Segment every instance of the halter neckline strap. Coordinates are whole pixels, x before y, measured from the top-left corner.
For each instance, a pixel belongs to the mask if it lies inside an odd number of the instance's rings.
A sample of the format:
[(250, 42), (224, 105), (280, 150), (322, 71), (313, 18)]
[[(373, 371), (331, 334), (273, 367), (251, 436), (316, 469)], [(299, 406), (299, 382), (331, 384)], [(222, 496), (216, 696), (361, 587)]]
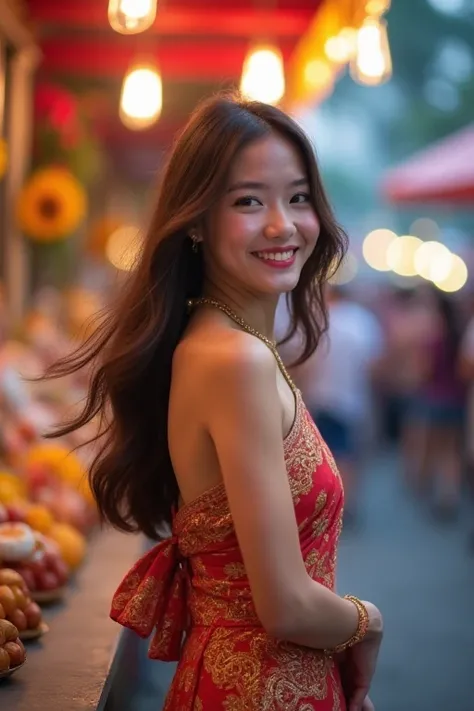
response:
[(216, 299), (205, 297), (200, 297), (187, 300), (188, 310), (198, 306), (209, 306), (218, 309), (226, 315), (244, 331), (254, 336), (263, 342), (273, 354), (277, 363), (278, 367), (294, 394), (296, 395), (297, 389), (282, 360), (277, 348), (276, 343), (251, 326), (242, 318), (237, 314), (226, 304)]

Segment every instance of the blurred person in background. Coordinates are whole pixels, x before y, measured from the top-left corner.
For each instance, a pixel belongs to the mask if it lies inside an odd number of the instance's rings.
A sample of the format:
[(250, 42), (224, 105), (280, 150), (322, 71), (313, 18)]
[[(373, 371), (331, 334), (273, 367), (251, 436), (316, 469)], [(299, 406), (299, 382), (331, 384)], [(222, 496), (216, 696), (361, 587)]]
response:
[(420, 289), (397, 288), (390, 293), (380, 314), (385, 340), (383, 354), (375, 368), (375, 378), (383, 409), (385, 424), (385, 432), (389, 439), (399, 443), (404, 479), (409, 488), (414, 488), (414, 483), (421, 466), (420, 444), (424, 435), (424, 429), (418, 419), (413, 417), (413, 405), (415, 394), (424, 379), (426, 354), (425, 345), (431, 334), (433, 317), (432, 309)]
[[(383, 352), (383, 332), (377, 319), (372, 312), (352, 299), (346, 287), (328, 286), (326, 292), (328, 304), (329, 327), (317, 351), (307, 361), (291, 369), (292, 374), (301, 390), (323, 438), (334, 454), (344, 482), (345, 496), (344, 523), (350, 525), (356, 522), (358, 491), (361, 465), (365, 449), (368, 444), (373, 408), (371, 381), (373, 367)], [(282, 351), (287, 362), (291, 359), (291, 349), (285, 345)]]
[(423, 334), (423, 354), (420, 384), (414, 391), (411, 415), (417, 425), (420, 438), (418, 444), (421, 456), (419, 469), (416, 475), (415, 483), (421, 492), (434, 497), (434, 509), (439, 519), (450, 519), (456, 515), (460, 501), (462, 476), (462, 438), (465, 409), (465, 388), (459, 375), (458, 366), (461, 341), (461, 329), (452, 299), (436, 288), (425, 286), (421, 295), (431, 312), (430, 326)]
[[(458, 366), (459, 374), (466, 388), (466, 415), (464, 435), (464, 448), (465, 460), (467, 471), (467, 480), (472, 503), (474, 503), (474, 297), (471, 297), (470, 309), (471, 314), (463, 334), (460, 349)], [(469, 546), (474, 553), (474, 524), (469, 536)]]

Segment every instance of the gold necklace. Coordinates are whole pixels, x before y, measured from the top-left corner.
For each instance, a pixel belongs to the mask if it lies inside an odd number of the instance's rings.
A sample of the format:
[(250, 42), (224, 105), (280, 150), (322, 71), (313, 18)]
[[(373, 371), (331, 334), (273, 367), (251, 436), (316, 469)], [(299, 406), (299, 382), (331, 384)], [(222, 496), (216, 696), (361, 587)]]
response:
[(268, 347), (275, 357), (278, 367), (294, 393), (296, 393), (297, 389), (290, 376), (278, 352), (275, 342), (269, 339), (261, 333), (252, 327), (224, 303), (217, 300), (205, 297), (200, 297), (187, 300), (187, 304), (189, 309), (202, 305), (210, 306), (218, 309), (226, 315), (246, 332), (256, 337), (260, 340)]

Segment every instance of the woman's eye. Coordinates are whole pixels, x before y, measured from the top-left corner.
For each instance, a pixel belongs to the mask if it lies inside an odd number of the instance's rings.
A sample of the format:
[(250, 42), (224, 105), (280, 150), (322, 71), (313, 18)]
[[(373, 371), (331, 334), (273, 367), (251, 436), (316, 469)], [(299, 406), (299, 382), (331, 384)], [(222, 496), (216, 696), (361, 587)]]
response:
[(236, 200), (235, 205), (237, 206), (252, 207), (257, 205), (261, 205), (261, 203), (257, 198), (250, 196), (246, 196)]
[(294, 195), (291, 200), (290, 202), (292, 203), (296, 203), (298, 204), (308, 202), (310, 201), (310, 195), (307, 193), (299, 193), (295, 195)]

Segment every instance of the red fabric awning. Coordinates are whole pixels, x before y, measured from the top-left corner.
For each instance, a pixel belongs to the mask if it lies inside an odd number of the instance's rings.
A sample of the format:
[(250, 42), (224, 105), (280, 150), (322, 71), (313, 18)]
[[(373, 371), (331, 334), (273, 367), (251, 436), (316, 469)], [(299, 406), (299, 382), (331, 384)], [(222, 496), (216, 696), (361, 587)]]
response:
[(382, 195), (392, 203), (429, 203), (438, 202), (443, 203), (470, 204), (474, 205), (474, 123), (417, 153), (404, 163), (388, 171), (382, 179)]

